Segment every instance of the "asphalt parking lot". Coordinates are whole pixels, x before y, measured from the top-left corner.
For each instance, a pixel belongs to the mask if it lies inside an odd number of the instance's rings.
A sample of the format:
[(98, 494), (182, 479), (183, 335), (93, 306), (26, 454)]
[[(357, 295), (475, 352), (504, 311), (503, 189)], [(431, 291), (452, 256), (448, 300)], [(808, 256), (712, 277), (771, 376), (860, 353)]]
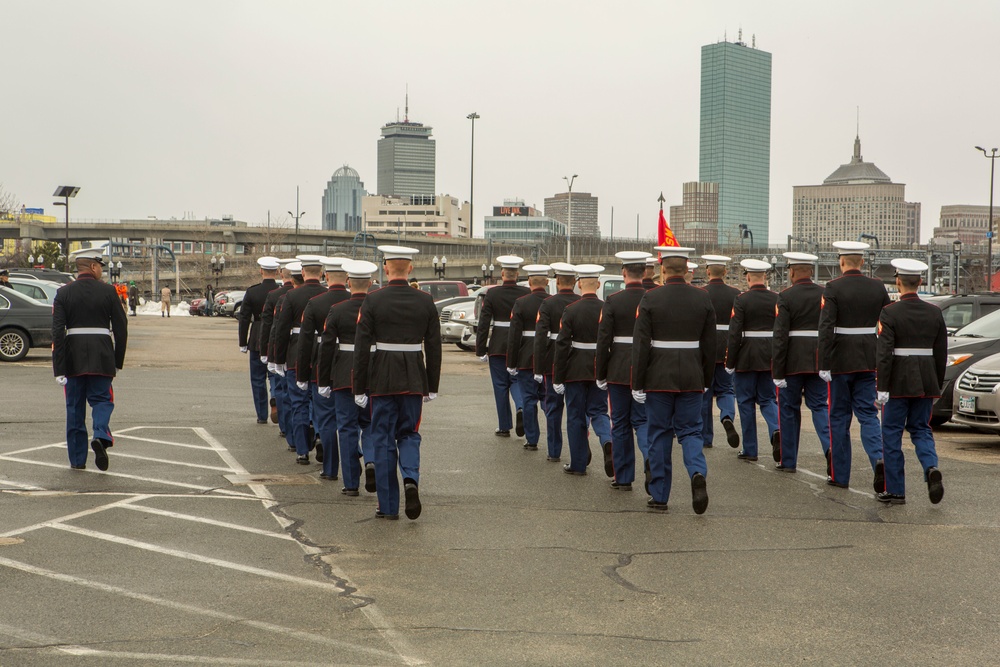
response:
[(417, 521), (375, 521), (373, 495), (346, 498), (338, 483), (319, 480), (320, 465), (297, 466), (273, 425), (256, 425), (250, 404), (245, 357), (237, 352), (234, 321), (227, 318), (130, 318), (130, 353), (116, 384), (115, 443), (109, 473), (70, 471), (66, 460), (62, 404), (45, 351), (32, 352), (24, 362), (0, 366), (4, 394), (0, 418), (0, 665), (319, 665), (890, 664), (993, 665), (1000, 645), (1000, 604), (997, 482), (1000, 438), (948, 426), (936, 431), (947, 493), (941, 505), (930, 505), (911, 449), (907, 452), (908, 504), (888, 507), (876, 503), (858, 444), (851, 490), (825, 486), (818, 443), (811, 430), (804, 433), (799, 474), (777, 474), (769, 461), (740, 462), (725, 444), (708, 451), (710, 507), (704, 516), (693, 515), (688, 484), (678, 468), (667, 514), (648, 513), (643, 492), (613, 492), (598, 464), (584, 477), (572, 477), (515, 438), (497, 439), (487, 368), (471, 355), (448, 345), (440, 397), (424, 411), (421, 494), (425, 511)]

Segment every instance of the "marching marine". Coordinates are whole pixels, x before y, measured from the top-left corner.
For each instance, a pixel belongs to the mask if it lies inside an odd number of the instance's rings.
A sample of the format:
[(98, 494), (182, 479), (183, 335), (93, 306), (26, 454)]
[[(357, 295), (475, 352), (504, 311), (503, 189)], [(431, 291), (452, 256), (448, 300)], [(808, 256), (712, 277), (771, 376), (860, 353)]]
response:
[(290, 410), (287, 404), (287, 390), (284, 376), (276, 373), (269, 359), (271, 343), (271, 334), (275, 310), (278, 302), (288, 291), (295, 287), (290, 266), (295, 260), (279, 259), (280, 273), (282, 280), (282, 285), (269, 292), (266, 296), (261, 313), (261, 323), (257, 343), (261, 362), (266, 365), (271, 389), (271, 421), (277, 423), (279, 427), (279, 436), (287, 439), (287, 434), (290, 430), (287, 424), (287, 418)]
[[(262, 281), (246, 289), (239, 313), (238, 344), (242, 353), (249, 353), (249, 371), (252, 397), (258, 424), (266, 424), (268, 417), (268, 391), (267, 384), (268, 376), (266, 362), (262, 361), (259, 343), (261, 324), (261, 316), (267, 296), (272, 291), (278, 288), (276, 277), (280, 267), (278, 258), (266, 256), (257, 260)], [(272, 396), (272, 419), (276, 421), (276, 404)]]
[(533, 360), (535, 328), (539, 306), (548, 295), (547, 291), (549, 266), (542, 264), (530, 264), (522, 267), (528, 278), (530, 293), (515, 300), (511, 313), (510, 329), (507, 344), (506, 370), (514, 379), (521, 393), (522, 407), (522, 419), (525, 441), (524, 448), (532, 451), (536, 450), (540, 436), (538, 413), (538, 404), (541, 397), (541, 388), (534, 378)]
[(712, 447), (714, 438), (713, 397), (719, 410), (719, 419), (726, 433), (727, 440), (730, 447), (737, 448), (741, 442), (734, 425), (735, 409), (735, 397), (732, 378), (725, 370), (726, 353), (728, 342), (729, 325), (735, 299), (740, 293), (739, 289), (726, 284), (724, 280), (727, 273), (727, 266), (731, 258), (719, 255), (703, 255), (708, 281), (704, 288), (710, 296), (716, 315), (716, 360), (713, 380), (703, 397), (703, 438), (705, 447)]

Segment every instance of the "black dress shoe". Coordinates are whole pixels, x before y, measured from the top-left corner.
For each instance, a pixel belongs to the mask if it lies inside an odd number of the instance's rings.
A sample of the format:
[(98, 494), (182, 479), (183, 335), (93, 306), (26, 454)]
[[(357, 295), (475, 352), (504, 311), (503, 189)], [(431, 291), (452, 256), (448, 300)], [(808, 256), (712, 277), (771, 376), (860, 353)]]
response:
[(405, 512), (407, 519), (414, 520), (420, 516), (422, 508), (419, 496), (417, 483), (411, 481), (409, 482), (404, 482)]
[(561, 461), (561, 457), (557, 457), (547, 456), (546, 460), (549, 462), (559, 462)]
[(668, 504), (665, 502), (660, 503), (651, 498), (647, 500), (647, 507), (651, 510), (665, 512), (668, 510)]
[(829, 449), (824, 452), (824, 456), (826, 461), (826, 469), (829, 476), (831, 469), (831, 454)]
[(728, 443), (731, 448), (735, 448), (739, 447), (740, 441), (740, 437), (734, 426), (732, 419), (727, 418), (722, 420), (722, 424), (725, 430)]
[(831, 477), (827, 477), (827, 482), (826, 480), (827, 485), (832, 486), (839, 488), (849, 488), (849, 484), (845, 483), (835, 482)]
[(878, 460), (875, 465), (874, 472), (873, 487), (876, 494), (885, 491), (885, 485), (884, 462), (883, 460)]
[(394, 520), (398, 520), (399, 518), (398, 514), (386, 514), (377, 509), (375, 513), (376, 518), (379, 519)]
[(532, 451), (536, 451), (539, 449), (538, 448), (537, 444), (525, 443), (523, 447), (527, 450)]
[(256, 422), (258, 424), (266, 424), (269, 422), (265, 419), (257, 419)]
[(651, 471), (649, 461), (645, 459), (644, 464), (644, 477), (645, 475), (644, 488), (646, 493), (649, 494), (649, 488), (651, 477)]
[(347, 487), (341, 489), (341, 493), (344, 495), (354, 497), (359, 496), (359, 490), (356, 488), (345, 488)]
[(707, 441), (703, 443), (703, 448), (707, 449), (708, 448), (714, 448), (714, 446), (712, 442), (707, 442)]
[(606, 442), (602, 444), (602, 448), (604, 457), (604, 470), (608, 478), (614, 477), (614, 467), (612, 455), (612, 442)]
[(296, 463), (302, 465), (308, 465), (310, 462), (309, 456), (307, 455), (296, 456)]
[(323, 447), (321, 442), (317, 442), (315, 448), (315, 458), (318, 463), (323, 463), (323, 458), (324, 454)]
[(330, 481), (334, 481), (338, 479), (338, 477), (336, 476), (332, 476), (324, 474), (326, 473), (322, 473), (318, 476), (322, 479)]
[(944, 490), (941, 472), (935, 467), (930, 467), (927, 472), (927, 481), (930, 500), (932, 504), (937, 504), (941, 502), (944, 494)]
[(109, 459), (106, 451), (105, 444), (108, 441), (98, 438), (94, 438), (91, 444), (91, 447), (95, 454), (95, 464), (98, 469), (102, 471), (108, 470), (109, 464)]
[(749, 455), (740, 450), (737, 455), (737, 459), (753, 462), (757, 461), (759, 457)]
[(510, 436), (510, 431), (508, 430), (502, 430), (498, 428), (496, 429), (495, 430), (495, 436), (509, 438)]
[(292, 446), (288, 446), (287, 449), (287, 451), (291, 452), (295, 452), (296, 450), (296, 448)]
[(286, 434), (283, 430), (282, 432), (279, 428), (278, 436), (279, 434), (279, 437), (284, 438), (286, 437)]
[(523, 421), (523, 410), (517, 410), (516, 414), (515, 427), (515, 432), (518, 437), (523, 437), (525, 433)]
[(589, 467), (592, 461), (592, 451), (590, 448), (590, 446), (588, 442), (587, 449), (587, 462), (585, 467)]
[(277, 424), (278, 422), (278, 410), (276, 402), (276, 399), (272, 397), (269, 401), (270, 409), (270, 418), (271, 422)]
[(797, 471), (796, 467), (787, 467), (779, 463), (779, 464), (774, 467), (778, 471), (788, 473), (796, 473)]
[(707, 509), (709, 501), (707, 491), (706, 478), (700, 473), (695, 473), (692, 477), (691, 481), (692, 489), (692, 499), (693, 509), (696, 514), (703, 514)]
[(775, 463), (780, 463), (781, 459), (781, 454), (780, 450), (781, 442), (781, 438), (780, 431), (776, 430), (772, 435), (771, 439), (772, 453), (772, 457)]
[(571, 469), (570, 465), (568, 464), (563, 466), (563, 469), (566, 474), (574, 475), (578, 476), (582, 476), (587, 474), (585, 470), (583, 471), (578, 471)]
[(80, 464), (82, 465), (70, 465), (71, 469), (76, 470), (82, 470), (86, 469), (86, 465), (84, 464)]
[(877, 494), (876, 495), (876, 499), (880, 502), (887, 504), (905, 504), (905, 495), (898, 495), (883, 491)]
[(632, 483), (618, 483), (617, 481), (613, 481), (609, 487), (614, 490), (627, 491), (632, 491)]
[(366, 492), (372, 493), (376, 492), (375, 467), (373, 463), (365, 463), (365, 488)]

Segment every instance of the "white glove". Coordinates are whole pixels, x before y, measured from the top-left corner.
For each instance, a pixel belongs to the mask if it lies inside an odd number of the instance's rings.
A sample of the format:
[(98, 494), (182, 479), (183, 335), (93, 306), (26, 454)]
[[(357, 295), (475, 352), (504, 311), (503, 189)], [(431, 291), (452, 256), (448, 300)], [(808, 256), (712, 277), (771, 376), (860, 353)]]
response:
[(424, 403), (428, 403), (436, 399), (437, 397), (437, 393), (433, 392), (429, 392), (429, 394), (428, 395), (423, 397), (423, 401)]
[(304, 391), (308, 390), (308, 382), (297, 381), (296, 384), (299, 390)]
[(318, 394), (324, 398), (330, 398), (332, 394), (332, 391), (331, 387), (318, 387)]
[(608, 384), (606, 380), (597, 380), (596, 383), (597, 388), (603, 391), (607, 391)]
[(506, 369), (510, 376), (512, 377), (516, 377), (518, 373), (518, 369), (509, 367)]
[(732, 376), (736, 372), (734, 368), (725, 367), (725, 370), (728, 375)]
[(285, 377), (285, 373), (287, 369), (286, 364), (275, 364), (274, 372), (281, 377)]
[(55, 380), (59, 386), (66, 386), (68, 381), (66, 376), (61, 375), (55, 377)]
[(783, 389), (787, 388), (787, 381), (784, 379), (773, 379), (773, 382), (776, 388)]
[(885, 392), (879, 391), (877, 393), (877, 397), (875, 403), (880, 406), (884, 406), (888, 402), (890, 398), (889, 392)]
[(543, 375), (535, 374), (534, 373), (533, 378), (536, 382), (540, 384), (544, 382), (544, 378)]
[(562, 396), (565, 392), (565, 385), (563, 384), (553, 384), (553, 388), (556, 393)]
[(632, 396), (635, 401), (640, 404), (644, 404), (646, 400), (646, 392), (642, 390), (632, 390)]
[(826, 382), (829, 383), (832, 381), (832, 373), (828, 370), (820, 370), (819, 373), (819, 377)]
[(359, 407), (364, 408), (368, 405), (369, 399), (365, 393), (360, 395), (354, 395), (354, 401)]
[(709, 390), (709, 388), (708, 387), (704, 387), (702, 391), (703, 394), (707, 393)]
[(243, 353), (248, 353), (248, 346), (241, 346), (240, 348), (240, 352)]
[(263, 363), (267, 364), (268, 362), (268, 357), (265, 355), (261, 355), (260, 358), (261, 363)]
[(479, 360), (482, 362), (486, 362), (488, 361), (489, 355), (487, 354), (488, 355), (483, 355), (479, 357)]
[[(272, 373), (276, 373), (276, 365), (272, 362), (267, 362), (267, 370)], [(261, 358), (266, 360), (266, 357)]]

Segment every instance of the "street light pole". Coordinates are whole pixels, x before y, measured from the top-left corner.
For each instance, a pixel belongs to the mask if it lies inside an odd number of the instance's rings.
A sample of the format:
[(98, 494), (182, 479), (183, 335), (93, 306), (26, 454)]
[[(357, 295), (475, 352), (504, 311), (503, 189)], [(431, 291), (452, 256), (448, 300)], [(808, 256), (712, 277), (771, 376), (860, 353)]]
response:
[(469, 227), (469, 238), (473, 238), (474, 212), (474, 135), (475, 121), (481, 117), (475, 111), (465, 117), (471, 121), (471, 143), (470, 166), (470, 204)]
[(64, 261), (63, 270), (68, 272), (70, 247), (69, 240), (69, 199), (75, 197), (81, 188), (75, 186), (58, 186), (53, 196), (63, 198), (64, 202), (53, 202), (54, 205), (65, 207), (65, 218)]
[(296, 188), (296, 213), (288, 212), (295, 220), (294, 254), (298, 255), (298, 244), (299, 222), (300, 218), (304, 216), (305, 212), (300, 211), (299, 206), (299, 185)]
[(573, 184), (578, 175), (575, 174), (571, 177), (562, 177), (567, 181), (568, 187), (568, 202), (567, 225), (567, 245), (566, 262), (571, 264), (571, 233), (572, 211), (572, 190)]
[(994, 230), (993, 206), (994, 194), (994, 174), (998, 148), (992, 148), (990, 155), (983, 147), (977, 146), (975, 148), (983, 153), (985, 157), (991, 160), (989, 214), (988, 225), (989, 229), (987, 238), (988, 240), (987, 265), (987, 290), (992, 292), (992, 278), (993, 274), (992, 267), (992, 245)]

